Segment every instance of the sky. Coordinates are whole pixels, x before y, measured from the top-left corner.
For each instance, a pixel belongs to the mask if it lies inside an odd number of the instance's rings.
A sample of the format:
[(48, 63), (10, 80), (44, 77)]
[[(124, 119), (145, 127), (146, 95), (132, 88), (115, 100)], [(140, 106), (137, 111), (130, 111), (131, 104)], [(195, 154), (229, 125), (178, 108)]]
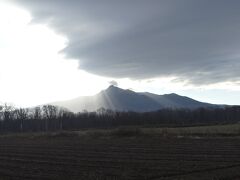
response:
[(64, 100), (82, 96), (93, 95), (113, 84), (125, 89), (131, 89), (138, 92), (148, 91), (159, 94), (174, 93), (191, 97), (198, 100), (212, 103), (225, 104), (240, 104), (240, 21), (240, 0), (234, 0), (151, 0), (100, 0), (40, 0), (0, 0), (0, 102), (8, 102), (20, 106), (31, 106), (60, 100)]

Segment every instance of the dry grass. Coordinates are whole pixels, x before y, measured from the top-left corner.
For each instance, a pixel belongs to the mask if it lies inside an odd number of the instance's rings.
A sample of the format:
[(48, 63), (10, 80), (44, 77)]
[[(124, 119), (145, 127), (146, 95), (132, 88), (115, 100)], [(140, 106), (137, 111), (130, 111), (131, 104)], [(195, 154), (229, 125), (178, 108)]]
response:
[(221, 137), (240, 136), (240, 124), (232, 124), (230, 125), (226, 125), (204, 126), (191, 127), (161, 128), (151, 128), (129, 127), (124, 127), (112, 129), (94, 129), (75, 131), (61, 131), (57, 132), (27, 133), (20, 133), (8, 134), (0, 135), (0, 138), (10, 137), (29, 138), (37, 138), (41, 137), (46, 138), (71, 137), (100, 138), (117, 138), (140, 137), (154, 136), (167, 137), (191, 137), (195, 136), (204, 137)]
[(164, 136), (185, 136), (183, 137), (192, 136), (205, 136), (209, 137), (214, 136), (214, 137), (219, 136), (240, 136), (240, 124), (232, 124), (230, 125), (224, 125), (206, 126), (188, 127), (168, 128), (144, 128), (145, 133), (149, 134), (149, 133), (157, 135), (155, 134), (158, 134)]

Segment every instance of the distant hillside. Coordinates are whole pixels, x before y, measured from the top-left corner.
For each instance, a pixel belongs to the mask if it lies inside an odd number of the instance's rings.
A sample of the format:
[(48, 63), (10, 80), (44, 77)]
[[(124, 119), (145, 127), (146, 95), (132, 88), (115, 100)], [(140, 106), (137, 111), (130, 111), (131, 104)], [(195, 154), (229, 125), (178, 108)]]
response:
[(155, 101), (159, 103), (162, 107), (167, 108), (181, 108), (194, 109), (202, 107), (212, 107), (217, 106), (212, 104), (197, 101), (191, 98), (185, 96), (181, 96), (177, 94), (173, 93), (172, 94), (158, 95), (150, 93), (146, 92), (148, 93), (142, 93), (145, 95), (151, 98)]
[(50, 104), (61, 106), (69, 109), (74, 112), (79, 112), (84, 110), (91, 111), (95, 111), (102, 107), (108, 109), (119, 111), (127, 111), (144, 112), (153, 111), (164, 108), (175, 108), (173, 109), (182, 108), (194, 109), (202, 107), (208, 108), (217, 106), (212, 104), (200, 102), (193, 99), (175, 94), (171, 94), (159, 95), (146, 92), (147, 93), (139, 93), (129, 90), (125, 90), (114, 86), (110, 86), (110, 87), (93, 96), (80, 97), (72, 100), (57, 102)]

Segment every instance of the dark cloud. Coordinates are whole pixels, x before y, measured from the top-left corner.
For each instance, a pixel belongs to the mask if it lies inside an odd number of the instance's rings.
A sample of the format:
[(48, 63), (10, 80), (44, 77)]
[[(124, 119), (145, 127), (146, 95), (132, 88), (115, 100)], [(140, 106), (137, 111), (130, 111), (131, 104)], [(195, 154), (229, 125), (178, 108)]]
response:
[(194, 84), (208, 84), (226, 81), (240, 81), (240, 55), (239, 51), (240, 45), (240, 1), (238, 0), (180, 0), (137, 0), (67, 0), (17, 0), (16, 3), (20, 4), (31, 12), (33, 16), (33, 22), (42, 23), (46, 23), (60, 33), (65, 35), (69, 41), (68, 46), (62, 51), (67, 57), (78, 59), (80, 68), (95, 74), (112, 77), (129, 77), (135, 79), (144, 79), (156, 77), (174, 76)]

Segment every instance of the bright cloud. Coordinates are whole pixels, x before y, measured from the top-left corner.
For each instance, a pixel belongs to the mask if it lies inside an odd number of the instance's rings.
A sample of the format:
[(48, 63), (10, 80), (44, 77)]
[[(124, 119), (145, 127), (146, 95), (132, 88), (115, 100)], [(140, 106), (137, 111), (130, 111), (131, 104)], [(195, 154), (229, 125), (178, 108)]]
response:
[(63, 55), (58, 52), (65, 47), (67, 42), (66, 38), (57, 34), (46, 26), (44, 25), (31, 24), (31, 18), (30, 14), (23, 10), (10, 5), (0, 3), (0, 10), (0, 76), (1, 87), (0, 92), (0, 98), (2, 102), (12, 102), (16, 104), (25, 106), (49, 102), (61, 99), (66, 99), (75, 97), (81, 95), (95, 94), (96, 90), (100, 90), (106, 86), (105, 79), (87, 73), (78, 69), (78, 63), (75, 61), (66, 61), (63, 56)]

